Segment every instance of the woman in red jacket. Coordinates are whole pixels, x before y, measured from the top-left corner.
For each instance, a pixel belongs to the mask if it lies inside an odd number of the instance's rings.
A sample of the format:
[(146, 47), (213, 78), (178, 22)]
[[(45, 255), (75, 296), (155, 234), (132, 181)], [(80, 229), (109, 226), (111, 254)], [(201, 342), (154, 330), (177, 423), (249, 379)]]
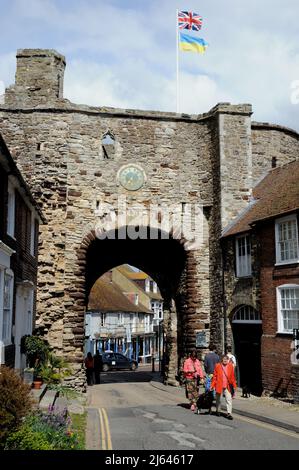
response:
[(184, 361), (183, 370), (186, 381), (186, 389), (191, 406), (191, 411), (196, 411), (196, 406), (199, 394), (198, 391), (198, 378), (202, 381), (204, 376), (200, 361), (197, 358), (197, 352), (194, 348), (191, 353), (189, 358)]
[(222, 393), (225, 398), (227, 410), (227, 414), (226, 417), (231, 420), (233, 419), (232, 414), (232, 396), (234, 396), (234, 391), (236, 388), (236, 381), (235, 377), (233, 364), (229, 362), (229, 356), (223, 355), (220, 363), (216, 364), (212, 381), (211, 386), (211, 390), (215, 389), (216, 393), (216, 415), (219, 416), (220, 415), (219, 411)]

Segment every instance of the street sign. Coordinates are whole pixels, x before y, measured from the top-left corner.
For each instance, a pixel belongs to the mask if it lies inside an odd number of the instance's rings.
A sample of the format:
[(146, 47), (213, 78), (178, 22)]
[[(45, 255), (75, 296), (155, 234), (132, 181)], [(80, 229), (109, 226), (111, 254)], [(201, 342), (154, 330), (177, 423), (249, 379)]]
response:
[(196, 347), (199, 348), (207, 348), (208, 346), (207, 338), (206, 335), (206, 331), (201, 331), (196, 333)]

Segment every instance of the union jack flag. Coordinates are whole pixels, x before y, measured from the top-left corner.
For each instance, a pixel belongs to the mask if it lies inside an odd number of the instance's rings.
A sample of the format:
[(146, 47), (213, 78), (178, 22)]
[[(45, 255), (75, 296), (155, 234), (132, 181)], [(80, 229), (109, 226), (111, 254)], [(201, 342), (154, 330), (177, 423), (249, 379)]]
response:
[(201, 29), (202, 23), (202, 17), (194, 12), (181, 11), (179, 12), (178, 13), (178, 25), (180, 29), (186, 29), (191, 30), (198, 31)]

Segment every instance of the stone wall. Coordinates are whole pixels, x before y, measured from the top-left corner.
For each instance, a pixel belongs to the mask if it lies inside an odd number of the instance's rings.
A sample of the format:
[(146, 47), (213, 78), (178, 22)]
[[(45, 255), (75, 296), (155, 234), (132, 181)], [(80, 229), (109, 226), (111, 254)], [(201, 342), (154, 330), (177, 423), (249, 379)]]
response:
[[(219, 239), (222, 229), (247, 203), (251, 188), (253, 167), (251, 147), (251, 106), (221, 103), (204, 115), (194, 116), (145, 111), (102, 108), (75, 105), (63, 99), (63, 74), (65, 63), (64, 57), (52, 50), (19, 50), (18, 57), (16, 83), (6, 91), (5, 104), (0, 109), (0, 129), (18, 165), (43, 209), (48, 224), (41, 227), (39, 260), (38, 323), (45, 326), (47, 336), (55, 350), (73, 362), (76, 373), (75, 385), (82, 386), (84, 379), (82, 372), (82, 349), (84, 334), (84, 315), (86, 303), (86, 256), (89, 246), (96, 238), (95, 225), (104, 223), (97, 210), (104, 203), (117, 209), (119, 197), (126, 197), (129, 205), (138, 204), (148, 208), (150, 204), (175, 205), (183, 210), (187, 204), (204, 206), (204, 238), (200, 248), (189, 251), (183, 233), (176, 236), (186, 248), (186, 263), (177, 292), (165, 291), (169, 314), (170, 375), (174, 378), (181, 357), (195, 344), (196, 332), (205, 329), (219, 348), (223, 348), (222, 260)], [(127, 191), (120, 184), (117, 177), (119, 169), (129, 163), (139, 164), (146, 174), (146, 182), (139, 191)], [(113, 147), (103, 147), (102, 139), (108, 133), (115, 139)], [(154, 270), (159, 273), (159, 259)], [(256, 166), (255, 174), (264, 169)], [(140, 268), (143, 261), (140, 255)]]
[(255, 185), (259, 178), (272, 168), (272, 166), (279, 166), (290, 162), (299, 158), (299, 137), (298, 133), (291, 129), (282, 126), (263, 123), (252, 122), (252, 142), (253, 182)]
[(227, 343), (229, 345), (233, 345), (232, 324), (233, 316), (237, 308), (243, 305), (247, 305), (252, 307), (259, 312), (261, 311), (260, 302), (260, 290), (259, 275), (260, 271), (259, 256), (259, 243), (255, 233), (251, 233), (252, 272), (252, 277), (236, 277), (235, 266), (235, 237), (224, 238), (222, 241), (222, 248), (224, 255), (224, 274), (225, 296)]

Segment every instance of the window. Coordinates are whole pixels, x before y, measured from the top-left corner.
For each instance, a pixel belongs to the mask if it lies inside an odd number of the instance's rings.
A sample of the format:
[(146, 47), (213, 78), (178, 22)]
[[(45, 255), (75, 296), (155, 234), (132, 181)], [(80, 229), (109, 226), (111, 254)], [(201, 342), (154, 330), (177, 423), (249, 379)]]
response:
[(154, 313), (154, 319), (157, 320), (157, 319), (162, 320), (163, 318), (163, 306), (162, 302), (156, 301), (152, 301), (151, 305), (151, 309)]
[(31, 214), (31, 226), (30, 245), (30, 254), (33, 256), (35, 256), (36, 252), (36, 232), (36, 223), (33, 212)]
[(28, 292), (28, 296), (26, 300), (26, 313), (27, 313), (26, 317), (27, 317), (25, 321), (26, 321), (25, 330), (27, 334), (31, 334), (32, 333), (33, 319), (33, 309), (34, 297), (34, 293), (33, 289), (30, 289)]
[(146, 278), (145, 283), (145, 292), (150, 292), (150, 282), (149, 278)]
[(157, 293), (157, 283), (155, 282), (153, 282), (153, 293)]
[(104, 159), (109, 159), (113, 158), (115, 151), (115, 139), (113, 135), (110, 131), (109, 131), (105, 133), (102, 139), (102, 147)]
[(255, 324), (262, 323), (260, 316), (260, 315), (252, 306), (246, 305), (240, 305), (242, 306), (238, 307), (234, 314), (232, 321), (234, 323), (257, 323)]
[(13, 297), (13, 274), (10, 269), (4, 273), (4, 280), (3, 303), (3, 314), (2, 335), (2, 339), (5, 344), (11, 344), (12, 315)]
[(236, 276), (241, 277), (250, 276), (252, 272), (251, 265), (251, 244), (249, 235), (245, 235), (236, 238)]
[(296, 215), (293, 215), (277, 220), (275, 226), (276, 250), (276, 264), (283, 264), (295, 262), (299, 262), (298, 241), (298, 233), (297, 220)]
[(9, 181), (8, 183), (8, 197), (7, 218), (7, 233), (12, 237), (14, 237), (15, 233), (15, 190), (11, 183)]
[(299, 328), (299, 285), (284, 285), (277, 288), (277, 299), (278, 321), (278, 332), (283, 333), (292, 333), (294, 328), (295, 329)]
[(150, 315), (145, 315), (144, 319), (145, 321), (145, 331), (147, 334), (150, 330)]
[(101, 325), (99, 326), (104, 326), (105, 324), (106, 314), (105, 313), (101, 313)]

